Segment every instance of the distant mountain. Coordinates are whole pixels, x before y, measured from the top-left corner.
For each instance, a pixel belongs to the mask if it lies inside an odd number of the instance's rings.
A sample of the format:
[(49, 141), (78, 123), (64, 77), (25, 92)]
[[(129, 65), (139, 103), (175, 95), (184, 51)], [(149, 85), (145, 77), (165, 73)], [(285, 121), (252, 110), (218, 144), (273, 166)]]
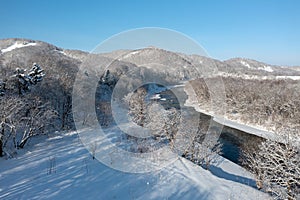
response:
[[(245, 58), (235, 58), (227, 60), (223, 62), (215, 59), (197, 55), (188, 55), (180, 53), (176, 53), (153, 47), (134, 50), (120, 50), (96, 55), (98, 56), (121, 60), (123, 61), (132, 63), (138, 66), (153, 68), (158, 67), (153, 65), (153, 63), (159, 63), (168, 66), (169, 64), (168, 70), (174, 70), (174, 72), (179, 68), (184, 68), (188, 70), (182, 70), (187, 75), (186, 71), (195, 68), (199, 71), (209, 71), (213, 68), (218, 70), (215, 75), (225, 76), (235, 74), (243, 74), (259, 76), (300, 76), (300, 67), (295, 67), (291, 68), (280, 66), (276, 66)], [(4, 63), (10, 63), (13, 59), (15, 63), (17, 61), (27, 65), (31, 58), (37, 55), (47, 55), (57, 59), (65, 59), (74, 62), (82, 63), (89, 54), (90, 53), (77, 50), (66, 50), (41, 41), (22, 39), (13, 39), (6, 39), (0, 40), (0, 55)]]
[[(111, 52), (98, 54), (93, 54), (77, 50), (67, 50), (41, 41), (22, 39), (4, 39), (0, 41), (0, 80), (12, 75), (16, 68), (27, 68), (31, 67), (32, 63), (37, 63), (43, 67), (46, 75), (44, 81), (38, 86), (36, 90), (48, 91), (42, 94), (44, 101), (50, 101), (52, 105), (59, 113), (61, 122), (61, 127), (73, 127), (71, 109), (73, 85), (77, 74), (80, 68), (86, 70), (84, 74), (88, 76), (95, 76), (98, 82), (108, 68), (117, 81), (120, 76), (130, 73), (135, 74), (131, 78), (132, 83), (128, 82), (124, 82), (122, 87), (133, 87), (133, 83), (138, 83), (140, 78), (150, 74), (154, 81), (159, 79), (164, 80), (166, 84), (176, 83), (193, 79), (223, 77), (227, 95), (231, 95), (227, 103), (231, 105), (230, 109), (237, 121), (241, 119), (240, 115), (245, 109), (244, 105), (250, 106), (252, 102), (265, 102), (269, 99), (273, 99), (274, 94), (265, 94), (269, 91), (276, 91), (276, 87), (281, 88), (280, 93), (285, 95), (284, 99), (280, 99), (281, 105), (276, 105), (277, 100), (270, 105), (255, 107), (261, 118), (269, 121), (270, 127), (274, 125), (270, 121), (285, 112), (286, 107), (294, 112), (290, 115), (286, 114), (285, 118), (278, 118), (278, 120), (287, 120), (292, 117), (296, 113), (298, 106), (293, 104), (298, 96), (291, 93), (296, 87), (300, 78), (300, 67), (296, 67), (292, 68), (280, 66), (276, 66), (253, 60), (244, 58), (234, 58), (226, 61), (222, 61), (198, 55), (188, 55), (181, 53), (172, 52), (154, 47), (132, 50), (119, 50)], [(243, 117), (243, 121), (246, 121), (254, 116), (252, 112), (246, 112)], [(243, 96), (246, 98), (241, 99), (235, 96), (236, 94), (245, 95), (246, 91), (252, 94), (256, 97)], [(262, 91), (266, 91), (263, 97), (258, 97), (260, 94), (259, 89), (266, 87)], [(276, 112), (268, 107), (276, 106)], [(199, 88), (199, 82), (193, 86)], [(259, 124), (263, 125), (265, 121), (260, 121)], [(96, 71), (91, 68), (98, 66)], [(202, 104), (209, 104), (208, 100)], [(104, 98), (101, 94), (98, 98)], [(253, 123), (259, 123), (252, 119)], [(289, 94), (285, 93), (289, 90)], [(290, 102), (286, 102), (288, 98)], [(66, 104), (70, 106), (66, 108)]]

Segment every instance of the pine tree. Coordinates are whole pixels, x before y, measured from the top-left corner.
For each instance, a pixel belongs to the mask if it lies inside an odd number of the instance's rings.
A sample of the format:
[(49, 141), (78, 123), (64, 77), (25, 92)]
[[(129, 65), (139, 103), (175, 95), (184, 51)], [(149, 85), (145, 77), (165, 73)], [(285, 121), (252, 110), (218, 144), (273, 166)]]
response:
[(14, 77), (18, 78), (17, 79), (17, 84), (19, 95), (23, 95), (25, 92), (29, 91), (31, 86), (34, 85), (36, 85), (39, 81), (40, 83), (45, 75), (43, 72), (43, 71), (39, 65), (35, 63), (33, 63), (33, 66), (30, 71), (26, 74), (26, 69), (22, 69), (18, 68), (16, 69)]

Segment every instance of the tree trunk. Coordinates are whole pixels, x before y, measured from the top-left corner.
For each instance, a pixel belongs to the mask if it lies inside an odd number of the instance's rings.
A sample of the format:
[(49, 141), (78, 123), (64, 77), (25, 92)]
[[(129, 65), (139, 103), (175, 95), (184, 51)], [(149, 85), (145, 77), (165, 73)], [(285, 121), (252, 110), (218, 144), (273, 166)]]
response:
[(26, 137), (26, 138), (22, 140), (18, 146), (20, 148), (24, 148), (25, 145), (29, 138), (30, 137)]
[(4, 156), (3, 155), (3, 143), (1, 138), (0, 140), (0, 157)]
[(32, 130), (30, 130), (27, 136), (26, 132), (24, 137), (23, 135), (23, 137), (19, 145), (17, 146), (20, 148), (24, 148), (25, 145), (30, 137), (33, 136)]
[(1, 122), (1, 126), (0, 141), (0, 157), (4, 156), (3, 155), (3, 141), (2, 140), (4, 137), (5, 130), (4, 129), (4, 124), (5, 123)]

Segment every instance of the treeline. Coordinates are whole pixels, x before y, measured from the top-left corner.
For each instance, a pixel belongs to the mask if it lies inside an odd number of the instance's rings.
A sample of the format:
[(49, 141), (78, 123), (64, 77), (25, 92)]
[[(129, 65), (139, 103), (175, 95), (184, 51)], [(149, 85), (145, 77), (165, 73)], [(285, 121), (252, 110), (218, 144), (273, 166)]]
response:
[[(231, 119), (237, 119), (249, 124), (262, 126), (270, 130), (277, 131), (283, 127), (288, 127), (291, 129), (299, 130), (300, 126), (300, 86), (298, 81), (288, 79), (282, 80), (248, 80), (240, 78), (233, 78), (229, 77), (223, 79), (226, 97), (226, 115)], [(200, 79), (191, 81), (191, 83), (197, 95), (199, 101), (200, 107), (207, 108), (209, 109), (210, 105), (210, 92), (206, 84), (209, 81), (213, 82), (213, 77), (209, 80)]]
[[(69, 130), (75, 128), (72, 113), (72, 89), (78, 68), (79, 62), (75, 60), (61, 55), (54, 50), (52, 54), (48, 52), (38, 51), (34, 53), (25, 51), (21, 56), (27, 56), (26, 59), (20, 58), (16, 55), (9, 57), (3, 57), (6, 55), (1, 55), (0, 60), (0, 102), (1, 106), (0, 113), (0, 156), (13, 157), (17, 152), (17, 148), (23, 148), (31, 137), (38, 135), (61, 130)], [(35, 71), (38, 73), (34, 76)], [(33, 63), (37, 63), (32, 66)]]

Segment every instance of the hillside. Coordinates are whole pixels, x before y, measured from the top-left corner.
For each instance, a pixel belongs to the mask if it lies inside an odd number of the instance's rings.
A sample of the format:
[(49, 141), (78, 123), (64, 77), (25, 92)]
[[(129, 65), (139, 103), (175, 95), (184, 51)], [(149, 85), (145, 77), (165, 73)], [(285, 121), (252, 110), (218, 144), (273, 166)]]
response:
[[(226, 105), (226, 116), (232, 120), (259, 126), (274, 132), (279, 122), (287, 123), (297, 129), (294, 125), (298, 124), (298, 98), (300, 71), (290, 68), (270, 65), (250, 59), (238, 58), (231, 59), (223, 62), (213, 59), (197, 55), (189, 55), (171, 52), (153, 47), (131, 51), (123, 50), (102, 54), (95, 54), (74, 50), (65, 50), (44, 42), (24, 39), (6, 39), (0, 41), (0, 65), (1, 69), (0, 80), (12, 75), (17, 67), (27, 68), (36, 62), (45, 69), (45, 80), (33, 90), (38, 91), (49, 91), (41, 94), (43, 101), (50, 101), (52, 106), (59, 114), (60, 128), (74, 128), (71, 110), (72, 90), (76, 75), (81, 65), (91, 65), (90, 61), (99, 67), (96, 73), (92, 70), (90, 74), (96, 74), (95, 81), (101, 77), (106, 69), (110, 69), (113, 75), (117, 77), (130, 71), (137, 77), (145, 74), (155, 81), (162, 81), (163, 84), (170, 85), (180, 82), (194, 80), (192, 84), (199, 98), (200, 106), (205, 110), (209, 111), (211, 98), (206, 85), (217, 80), (224, 85), (226, 96), (223, 100)], [(124, 83), (127, 87), (131, 84)], [(135, 77), (135, 81), (140, 79)]]
[[(1, 160), (0, 177), (6, 184), (0, 183), (0, 198), (9, 199), (55, 199), (59, 198), (70, 199), (78, 198), (129, 199), (180, 199), (184, 198), (209, 199), (267, 199), (268, 195), (257, 190), (254, 177), (244, 169), (213, 152), (216, 160), (211, 164), (207, 160), (206, 171), (193, 154), (198, 144), (204, 144), (207, 135), (216, 136), (217, 132), (222, 133), (222, 118), (226, 118), (227, 125), (233, 124), (235, 129), (255, 127), (252, 132), (262, 129), (264, 133), (272, 133), (273, 138), (279, 135), (288, 138), (299, 138), (300, 122), (300, 72), (295, 68), (276, 66), (245, 58), (235, 58), (223, 61), (197, 55), (188, 55), (153, 47), (131, 50), (120, 50), (99, 54), (63, 49), (41, 41), (21, 39), (0, 40), (0, 109), (1, 137), (0, 144)], [(159, 170), (148, 174), (149, 160), (143, 163), (144, 168), (134, 171), (139, 172), (146, 170), (143, 174), (127, 174), (139, 166), (137, 162), (131, 162), (121, 152), (136, 155), (133, 160), (150, 155), (156, 160), (171, 160), (175, 156), (175, 161), (164, 168), (158, 163)], [(143, 120), (146, 108), (145, 98), (153, 109), (149, 124), (159, 131), (159, 134), (141, 139), (126, 133), (135, 130), (139, 135), (142, 127), (146, 126)], [(22, 84), (15, 74), (29, 78), (33, 66), (41, 66), (42, 79), (25, 90), (19, 89)], [(129, 126), (129, 113), (126, 109), (135, 109), (135, 105), (142, 125)], [(169, 145), (179, 147), (174, 154), (167, 154), (173, 151), (165, 152), (163, 147)], [(262, 137), (257, 140), (244, 142), (264, 141), (267, 136), (250, 133)], [(163, 108), (155, 104), (160, 102), (170, 108)], [(127, 167), (122, 173), (113, 169), (123, 169), (123, 165)], [(136, 96), (137, 100), (133, 99), (134, 94), (140, 92), (140, 96)], [(160, 135), (160, 128), (164, 130), (166, 135)], [(219, 143), (219, 134), (214, 142)], [(197, 110), (206, 114), (204, 118)], [(118, 156), (114, 162), (112, 154)], [(259, 143), (253, 145), (256, 151)], [(214, 123), (210, 117), (217, 119)], [(25, 137), (27, 143), (22, 143)], [(215, 148), (213, 141), (211, 149)], [(227, 127), (225, 132), (231, 129)], [(235, 160), (239, 159), (237, 154)]]
[(257, 190), (251, 186), (254, 182), (251, 175), (240, 167), (228, 161), (221, 159), (215, 170), (215, 175), (190, 162), (183, 158), (180, 158), (170, 165), (160, 171), (149, 173), (136, 174), (121, 172), (104, 165), (96, 160), (93, 160), (91, 156), (81, 143), (75, 131), (68, 133), (57, 133), (47, 137), (39, 137), (32, 141), (28, 147), (27, 151), (20, 152), (20, 155), (13, 159), (7, 160), (0, 158), (0, 198), (8, 200), (21, 199), (135, 199), (197, 199), (201, 200), (246, 199), (250, 200), (263, 199), (269, 199), (269, 196)]

